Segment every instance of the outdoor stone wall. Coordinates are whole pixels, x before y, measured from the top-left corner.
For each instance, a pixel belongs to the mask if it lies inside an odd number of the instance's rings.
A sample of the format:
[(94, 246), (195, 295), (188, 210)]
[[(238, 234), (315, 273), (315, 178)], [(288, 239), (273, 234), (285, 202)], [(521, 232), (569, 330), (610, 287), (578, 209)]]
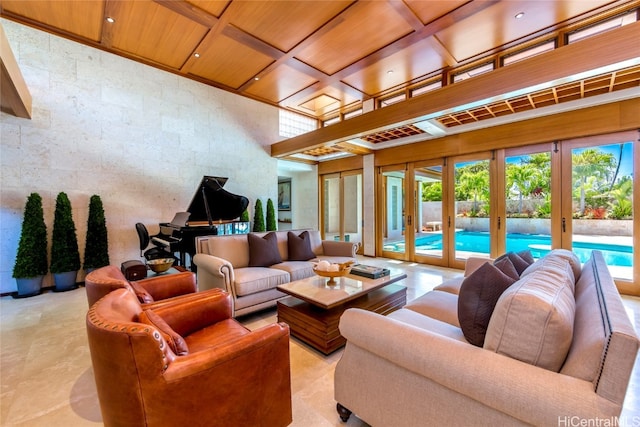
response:
[[(278, 140), (278, 108), (236, 95), (3, 19), (0, 21), (33, 98), (33, 118), (29, 120), (2, 113), (0, 117), (1, 158), (0, 209), (0, 293), (15, 291), (15, 281), (11, 276), (17, 248), (25, 202), (30, 192), (39, 192), (43, 198), (45, 217), (50, 240), (56, 196), (60, 191), (66, 192), (70, 199), (82, 258), (84, 248), (89, 197), (94, 194), (102, 196), (107, 223), (111, 263), (117, 265), (128, 259), (139, 259), (138, 239), (134, 226), (137, 221), (146, 224), (152, 233), (159, 231), (157, 223), (170, 221), (174, 214), (187, 208), (203, 175), (229, 177), (225, 190), (249, 197), (251, 213), (257, 198), (277, 200), (277, 160), (270, 156), (270, 145)], [(317, 193), (305, 183), (298, 188), (306, 193), (293, 200), (301, 206), (316, 203)], [(317, 224), (317, 212), (305, 212), (305, 225)], [(51, 277), (46, 277), (45, 286), (51, 285)]]
[[(573, 219), (573, 234), (584, 235), (623, 236), (633, 236), (633, 220), (588, 219)], [(534, 234), (550, 234), (550, 219), (538, 218), (507, 218), (507, 229), (509, 233)], [(489, 218), (456, 217), (455, 222), (456, 228), (471, 231), (489, 231)], [(442, 215), (441, 202), (422, 202), (422, 216), (423, 224), (432, 221), (441, 221)], [(460, 202), (457, 204), (464, 203), (471, 203), (469, 202)]]

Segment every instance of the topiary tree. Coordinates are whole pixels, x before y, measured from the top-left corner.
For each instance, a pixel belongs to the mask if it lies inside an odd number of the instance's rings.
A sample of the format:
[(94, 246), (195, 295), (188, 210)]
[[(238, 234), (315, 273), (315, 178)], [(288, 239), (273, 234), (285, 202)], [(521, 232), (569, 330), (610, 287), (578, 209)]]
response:
[(84, 269), (93, 269), (102, 267), (109, 264), (108, 246), (108, 240), (105, 215), (101, 199), (99, 195), (94, 195), (90, 198), (84, 256)]
[(51, 260), (50, 269), (52, 273), (62, 273), (80, 270), (80, 259), (77, 240), (75, 225), (73, 221), (71, 204), (66, 193), (62, 192), (57, 195), (52, 237)]
[(13, 273), (13, 277), (18, 279), (23, 278), (31, 278), (39, 276), (44, 276), (48, 271), (47, 246), (47, 232), (43, 212), (41, 196), (37, 193), (31, 193), (28, 197), (25, 207), (21, 233)]
[(276, 231), (277, 229), (277, 225), (276, 221), (274, 205), (271, 199), (269, 198), (267, 202), (266, 221), (266, 227), (267, 231)]
[(256, 232), (261, 232), (265, 231), (265, 219), (263, 211), (262, 203), (260, 199), (258, 199), (255, 204), (254, 214), (254, 218), (253, 231)]
[(250, 220), (250, 218), (248, 210), (249, 209), (245, 209), (241, 215), (240, 220), (240, 221), (249, 222)]

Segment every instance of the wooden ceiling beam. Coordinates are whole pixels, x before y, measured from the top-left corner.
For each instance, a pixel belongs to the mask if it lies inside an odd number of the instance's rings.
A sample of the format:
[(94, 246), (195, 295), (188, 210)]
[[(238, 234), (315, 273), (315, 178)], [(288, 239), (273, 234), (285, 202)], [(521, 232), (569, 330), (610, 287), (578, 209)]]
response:
[[(451, 12), (403, 37), (371, 54), (366, 56), (358, 61), (321, 80), (317, 90), (321, 90), (329, 86), (335, 85), (343, 79), (363, 69), (416, 43), (420, 42), (447, 27), (487, 8), (498, 2), (498, 0), (491, 0), (484, 2), (470, 2), (463, 5)], [(304, 98), (310, 95), (309, 90), (305, 89), (294, 94), (289, 97), (282, 100), (290, 105), (298, 103)], [(454, 58), (450, 53), (446, 52), (446, 56), (448, 60), (454, 62)], [(403, 7), (408, 9), (404, 3), (397, 5), (393, 2), (396, 9)], [(364, 93), (364, 97), (368, 98), (375, 95)], [(402, 13), (402, 16), (406, 19), (406, 13)], [(409, 24), (415, 25), (415, 22)]]
[(0, 107), (3, 112), (14, 115), (18, 117), (30, 119), (32, 114), (32, 98), (14, 55), (2, 26), (0, 24), (0, 86), (2, 89), (0, 92)]
[(438, 89), (418, 97), (355, 117), (337, 124), (319, 129), (272, 145), (271, 154), (275, 157), (281, 157), (314, 147), (343, 141), (379, 130), (430, 118), (445, 114), (447, 110), (501, 96), (508, 97), (515, 92), (563, 79), (596, 69), (625, 61), (636, 60), (640, 57), (640, 22), (636, 22), (620, 28), (594, 36), (585, 41), (577, 42), (537, 56), (449, 86)]
[(152, 0), (155, 2), (199, 24), (212, 29), (219, 21), (219, 19), (206, 11), (186, 1), (182, 0), (178, 1), (174, 0)]

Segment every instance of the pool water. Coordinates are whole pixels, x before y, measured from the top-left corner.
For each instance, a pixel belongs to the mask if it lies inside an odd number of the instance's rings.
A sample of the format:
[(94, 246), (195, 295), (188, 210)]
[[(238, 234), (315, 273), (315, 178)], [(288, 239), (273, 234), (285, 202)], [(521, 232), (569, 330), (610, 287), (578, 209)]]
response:
[[(626, 267), (631, 267), (633, 254), (631, 246), (590, 242), (575, 241), (573, 245), (573, 251), (584, 264), (590, 257), (592, 250), (601, 250), (607, 265)], [(538, 258), (543, 256), (551, 250), (551, 237), (544, 235), (512, 234), (506, 234), (506, 245), (507, 251), (531, 250), (533, 257)], [(489, 240), (490, 236), (488, 232), (458, 231), (456, 235), (456, 250), (461, 251), (489, 254)], [(416, 238), (416, 251), (437, 250), (442, 250), (442, 239), (440, 233)]]

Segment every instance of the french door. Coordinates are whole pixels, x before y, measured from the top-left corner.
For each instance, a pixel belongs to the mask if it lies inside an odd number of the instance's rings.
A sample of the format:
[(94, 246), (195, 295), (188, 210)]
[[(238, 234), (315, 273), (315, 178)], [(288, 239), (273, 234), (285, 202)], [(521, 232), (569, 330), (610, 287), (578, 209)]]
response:
[(407, 217), (406, 206), (412, 206), (412, 186), (408, 189), (409, 183), (406, 179), (407, 173), (407, 164), (388, 166), (381, 168), (379, 175), (379, 197), (382, 215), (379, 230), (382, 237), (381, 248), (382, 256), (393, 259), (408, 260), (407, 244), (413, 244), (413, 232), (406, 233), (407, 226), (411, 226), (413, 215), (411, 211)]
[(446, 167), (442, 158), (427, 161), (382, 167), (379, 174), (379, 200), (382, 200), (381, 223), (379, 230), (382, 240), (381, 251), (383, 257), (446, 266), (449, 254), (447, 248), (449, 239), (445, 222), (447, 215), (447, 207), (444, 196), (449, 185), (446, 181)]
[(583, 262), (589, 258), (592, 250), (601, 250), (612, 275), (617, 281), (619, 288), (630, 286), (639, 269), (636, 260), (637, 256), (634, 250), (634, 215), (639, 202), (634, 200), (633, 188), (639, 183), (635, 173), (635, 164), (638, 160), (638, 131), (631, 131), (572, 140), (562, 141), (562, 194), (560, 228), (560, 246), (574, 251)]
[(325, 239), (355, 242), (360, 244), (360, 252), (363, 246), (363, 235), (362, 231), (363, 217), (363, 187), (361, 171), (350, 171), (340, 173), (324, 175), (321, 178), (321, 191), (322, 233)]
[(496, 241), (491, 229), (495, 229), (494, 220), (491, 212), (495, 210), (494, 202), (491, 196), (496, 181), (490, 177), (496, 176), (495, 165), (495, 153), (487, 152), (466, 156), (453, 157), (446, 160), (453, 166), (449, 170), (449, 180), (453, 185), (453, 190), (448, 193), (450, 207), (447, 222), (447, 228), (450, 242), (448, 266), (455, 268), (464, 268), (465, 261), (470, 257), (489, 257), (496, 252)]
[(446, 196), (449, 185), (446, 179), (446, 165), (442, 159), (414, 163), (411, 168), (414, 185), (413, 189), (414, 197), (414, 226), (411, 231), (415, 234), (412, 260), (423, 263), (446, 266), (448, 261), (449, 252), (447, 251), (449, 239), (446, 225), (447, 211)]

